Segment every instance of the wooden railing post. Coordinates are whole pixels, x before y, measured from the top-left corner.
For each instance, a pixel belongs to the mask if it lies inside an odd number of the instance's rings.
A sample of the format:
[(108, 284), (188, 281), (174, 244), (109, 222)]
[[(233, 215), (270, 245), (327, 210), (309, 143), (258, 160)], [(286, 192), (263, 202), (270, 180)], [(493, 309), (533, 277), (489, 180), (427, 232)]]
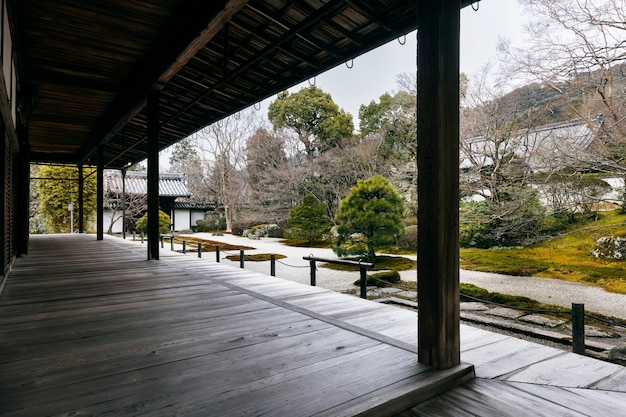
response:
[(585, 315), (584, 310), (584, 304), (580, 304), (572, 303), (572, 328), (573, 348), (573, 352), (578, 354), (585, 355), (585, 338), (584, 319)]
[(309, 259), (310, 267), (310, 285), (312, 286), (316, 286), (316, 261), (311, 259), (310, 261)]
[(216, 246), (215, 248), (216, 258), (216, 262), (220, 263), (220, 246)]
[(240, 268), (243, 269), (244, 267), (244, 250), (240, 250)]
[(360, 270), (360, 298), (367, 299), (367, 278), (366, 267), (361, 265)]
[(270, 254), (270, 275), (276, 277), (275, 264), (276, 259), (275, 254)]

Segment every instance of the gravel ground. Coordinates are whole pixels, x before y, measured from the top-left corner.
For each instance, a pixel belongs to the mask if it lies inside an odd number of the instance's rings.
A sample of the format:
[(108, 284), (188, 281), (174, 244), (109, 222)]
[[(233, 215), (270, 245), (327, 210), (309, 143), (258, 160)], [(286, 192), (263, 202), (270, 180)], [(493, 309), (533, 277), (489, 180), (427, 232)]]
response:
[[(560, 280), (531, 277), (518, 277), (474, 271), (460, 270), (460, 282), (474, 284), (489, 291), (513, 295), (525, 296), (541, 302), (570, 308), (572, 303), (584, 303), (586, 311), (604, 315), (626, 319), (626, 295), (607, 292), (599, 288)], [(249, 254), (260, 253), (270, 253), (286, 255), (285, 259), (277, 260), (275, 276), (306, 284), (310, 283), (310, 273), (309, 262), (302, 259), (305, 255), (331, 259), (338, 259), (331, 249), (289, 247), (281, 244), (279, 238), (264, 238), (257, 240), (230, 235), (214, 236), (209, 233), (195, 233), (193, 237), (233, 244), (253, 247), (256, 249), (245, 251)], [(353, 282), (359, 278), (358, 272), (339, 271), (318, 267), (316, 274), (316, 282), (318, 286), (336, 291), (354, 289)], [(243, 266), (247, 269), (270, 275), (270, 262), (248, 262)], [(400, 272), (402, 280), (415, 282), (417, 278), (416, 270)], [(221, 250), (222, 262), (230, 262), (223, 257), (234, 254), (239, 255), (238, 251), (229, 252)], [(238, 260), (231, 263), (239, 266)]]

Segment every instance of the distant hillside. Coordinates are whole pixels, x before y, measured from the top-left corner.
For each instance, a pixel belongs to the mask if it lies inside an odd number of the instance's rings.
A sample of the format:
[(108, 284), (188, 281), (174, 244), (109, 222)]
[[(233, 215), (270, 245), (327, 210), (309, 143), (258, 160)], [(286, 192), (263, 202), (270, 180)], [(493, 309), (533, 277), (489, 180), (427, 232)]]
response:
[(626, 63), (614, 67), (607, 80), (599, 71), (584, 74), (570, 80), (556, 84), (552, 87), (538, 83), (528, 84), (486, 104), (489, 109), (474, 109), (498, 116), (499, 123), (509, 123), (514, 121), (520, 127), (529, 128), (574, 119), (582, 116), (606, 113), (608, 108), (602, 103), (603, 95), (608, 98), (612, 94), (615, 107), (626, 116), (626, 106), (620, 102), (626, 99)]

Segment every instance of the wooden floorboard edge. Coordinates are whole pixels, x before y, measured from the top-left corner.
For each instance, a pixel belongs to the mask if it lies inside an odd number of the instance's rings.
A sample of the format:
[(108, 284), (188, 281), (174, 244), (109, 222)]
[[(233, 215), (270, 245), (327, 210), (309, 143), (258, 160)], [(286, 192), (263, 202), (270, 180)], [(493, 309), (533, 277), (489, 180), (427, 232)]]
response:
[(474, 367), (470, 364), (463, 364), (444, 370), (431, 369), (427, 371), (430, 375), (425, 378), (423, 372), (413, 378), (420, 378), (413, 383), (410, 378), (396, 383), (372, 393), (357, 398), (315, 415), (317, 417), (389, 417), (407, 411), (423, 402), (446, 392), (468, 381), (475, 379)]

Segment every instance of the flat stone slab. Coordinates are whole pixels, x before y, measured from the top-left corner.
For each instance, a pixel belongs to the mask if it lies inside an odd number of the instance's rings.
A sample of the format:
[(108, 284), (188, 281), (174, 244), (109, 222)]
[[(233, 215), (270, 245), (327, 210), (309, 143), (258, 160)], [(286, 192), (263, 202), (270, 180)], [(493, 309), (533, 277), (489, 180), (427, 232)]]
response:
[(519, 320), (526, 322), (535, 324), (548, 327), (553, 328), (557, 327), (565, 323), (565, 321), (546, 317), (537, 315), (527, 315), (519, 318)]
[(463, 311), (484, 311), (489, 310), (489, 306), (488, 308), (484, 303), (478, 302), (461, 302), (460, 305), (460, 310)]
[(513, 309), (502, 307), (499, 307), (491, 309), (485, 312), (485, 314), (493, 315), (494, 316), (508, 318), (512, 319), (516, 319), (526, 314), (524, 313)]
[(404, 291), (398, 288), (389, 287), (387, 288), (380, 288), (379, 291), (382, 294), (392, 294), (401, 292)]
[(413, 300), (417, 300), (417, 293), (414, 291), (401, 291), (394, 294), (397, 295), (397, 296)]

